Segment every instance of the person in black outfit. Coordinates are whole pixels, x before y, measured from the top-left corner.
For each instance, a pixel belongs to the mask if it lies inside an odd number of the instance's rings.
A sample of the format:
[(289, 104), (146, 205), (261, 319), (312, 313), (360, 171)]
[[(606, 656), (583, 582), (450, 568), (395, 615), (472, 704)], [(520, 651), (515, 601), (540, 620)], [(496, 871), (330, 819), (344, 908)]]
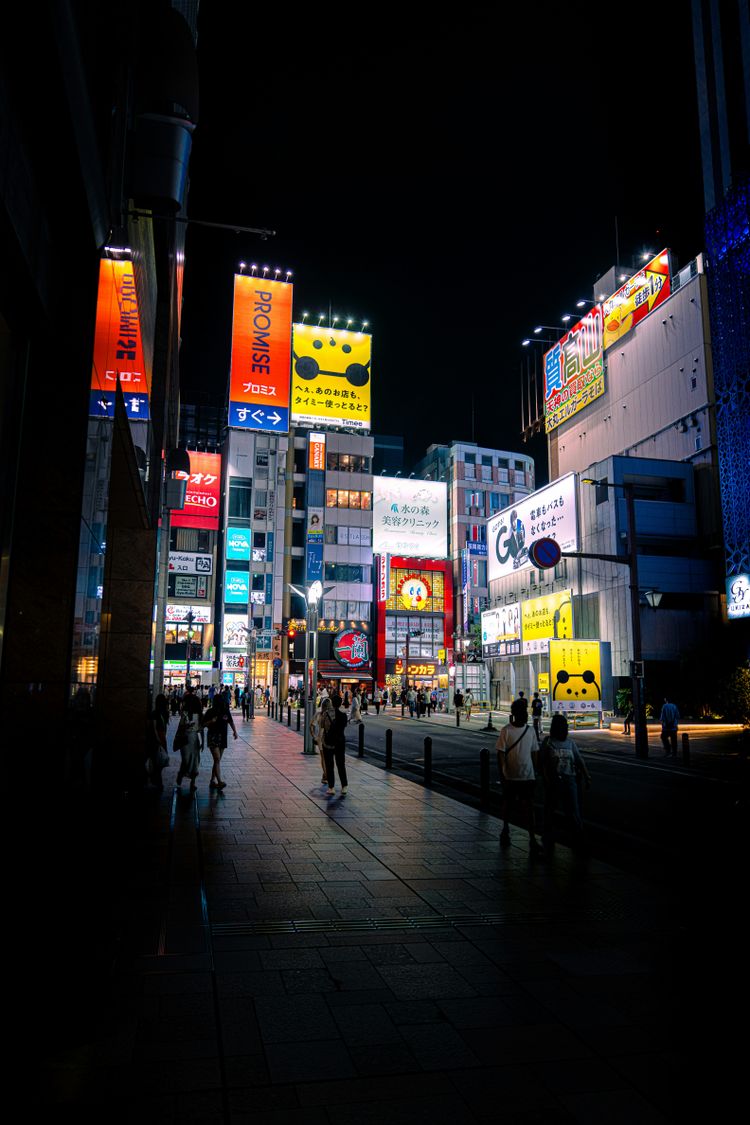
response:
[(323, 748), (328, 786), (327, 795), (331, 796), (335, 793), (334, 786), (335, 779), (334, 768), (334, 758), (341, 785), (341, 795), (346, 796), (348, 789), (347, 776), (345, 762), (345, 729), (348, 719), (342, 708), (342, 699), (340, 694), (336, 693), (332, 696), (333, 714), (321, 719), (322, 727)]

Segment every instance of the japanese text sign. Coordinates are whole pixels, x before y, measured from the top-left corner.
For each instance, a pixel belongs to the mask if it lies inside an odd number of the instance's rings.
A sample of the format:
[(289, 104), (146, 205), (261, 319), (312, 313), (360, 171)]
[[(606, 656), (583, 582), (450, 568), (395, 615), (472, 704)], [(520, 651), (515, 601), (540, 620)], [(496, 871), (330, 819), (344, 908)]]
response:
[(628, 282), (603, 303), (603, 346), (605, 351), (630, 331), (671, 295), (670, 252), (665, 249), (657, 255), (641, 270), (630, 278)]
[(200, 554), (189, 552), (177, 552), (169, 551), (168, 569), (170, 573), (211, 575), (213, 568), (213, 555)]
[(235, 275), (231, 369), (230, 374), (229, 427), (285, 433), (289, 431), (289, 385), (291, 356), (292, 284), (244, 275)]
[(551, 431), (604, 393), (603, 320), (601, 308), (597, 305), (580, 321), (551, 349), (544, 356), (544, 411), (546, 432)]
[(373, 480), (373, 552), (409, 557), (442, 558), (447, 557), (447, 485), (443, 482), (376, 476)]
[(487, 520), (488, 582), (532, 565), (529, 555), (529, 545), (538, 538), (545, 537), (555, 539), (563, 552), (578, 550), (575, 474), (569, 474), (539, 490)]
[(572, 590), (563, 590), (541, 597), (523, 601), (521, 607), (523, 644), (522, 649), (523, 654), (547, 653), (550, 639), (571, 639), (573, 635)]
[(325, 434), (317, 433), (310, 433), (308, 439), (308, 469), (318, 471), (325, 471), (326, 465), (326, 439)]
[(600, 641), (577, 641), (549, 640), (551, 691), (550, 706), (552, 711), (597, 711), (602, 709)]
[(176, 472), (173, 476), (187, 481), (185, 505), (182, 510), (173, 510), (171, 518), (171, 527), (182, 527), (199, 529), (218, 530), (219, 521), (221, 478), (221, 455), (217, 454), (198, 452), (189, 450), (190, 473)]
[(519, 602), (513, 602), (481, 612), (482, 657), (519, 655), (521, 648), (520, 619)]
[(293, 327), (293, 359), (291, 405), (292, 423), (370, 431), (371, 348), (372, 339), (369, 334), (296, 323)]
[(142, 337), (133, 265), (131, 261), (102, 259), (100, 263), (89, 414), (95, 416), (114, 417), (115, 390), (119, 378), (128, 417), (134, 420), (148, 421), (149, 415), (149, 379), (144, 360)]

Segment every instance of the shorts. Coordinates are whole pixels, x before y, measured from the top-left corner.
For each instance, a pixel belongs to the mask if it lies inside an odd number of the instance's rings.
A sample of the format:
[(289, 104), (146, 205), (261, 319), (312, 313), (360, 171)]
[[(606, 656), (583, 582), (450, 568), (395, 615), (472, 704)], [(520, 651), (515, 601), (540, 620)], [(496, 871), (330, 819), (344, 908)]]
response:
[(503, 779), (503, 789), (507, 797), (517, 800), (524, 801), (533, 801), (535, 794), (536, 784), (536, 780), (509, 780)]

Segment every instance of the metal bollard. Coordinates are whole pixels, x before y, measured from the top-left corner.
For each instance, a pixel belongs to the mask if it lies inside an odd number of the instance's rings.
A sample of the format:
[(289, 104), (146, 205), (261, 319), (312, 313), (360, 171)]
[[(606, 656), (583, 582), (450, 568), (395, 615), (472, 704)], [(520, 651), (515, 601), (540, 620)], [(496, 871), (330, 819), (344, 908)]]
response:
[(393, 756), (392, 745), (393, 734), (392, 729), (388, 728), (385, 733), (385, 765), (386, 769), (391, 769)]
[(267, 702), (267, 716), (270, 717), (271, 711), (271, 703), (270, 698)]
[(432, 739), (428, 735), (424, 740), (424, 785), (430, 785), (432, 778)]
[(301, 708), (297, 708), (297, 714), (296, 729), (298, 733), (300, 731), (301, 721)]
[(287, 726), (291, 728), (291, 704), (288, 705)]
[(684, 766), (690, 766), (690, 756), (689, 733), (685, 732), (682, 735), (682, 761)]
[(405, 706), (403, 702), (401, 705), (401, 717), (404, 718), (405, 710)]
[(490, 791), (490, 751), (486, 748), (482, 748), (480, 752), (480, 802), (482, 807), (487, 807), (489, 803)]
[(363, 724), (360, 724), (358, 731), (358, 757), (364, 757), (364, 741), (365, 733)]

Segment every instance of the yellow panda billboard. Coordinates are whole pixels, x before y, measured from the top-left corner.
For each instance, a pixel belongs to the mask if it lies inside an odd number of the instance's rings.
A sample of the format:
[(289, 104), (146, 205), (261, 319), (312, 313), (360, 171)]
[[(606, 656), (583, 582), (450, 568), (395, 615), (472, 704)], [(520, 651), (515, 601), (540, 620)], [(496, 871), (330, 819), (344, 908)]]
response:
[(601, 664), (601, 641), (549, 640), (549, 649), (551, 692), (550, 705), (551, 711), (602, 711)]
[(294, 323), (291, 410), (292, 424), (299, 425), (326, 426), (365, 431), (370, 431), (371, 389), (371, 335), (366, 333)]

